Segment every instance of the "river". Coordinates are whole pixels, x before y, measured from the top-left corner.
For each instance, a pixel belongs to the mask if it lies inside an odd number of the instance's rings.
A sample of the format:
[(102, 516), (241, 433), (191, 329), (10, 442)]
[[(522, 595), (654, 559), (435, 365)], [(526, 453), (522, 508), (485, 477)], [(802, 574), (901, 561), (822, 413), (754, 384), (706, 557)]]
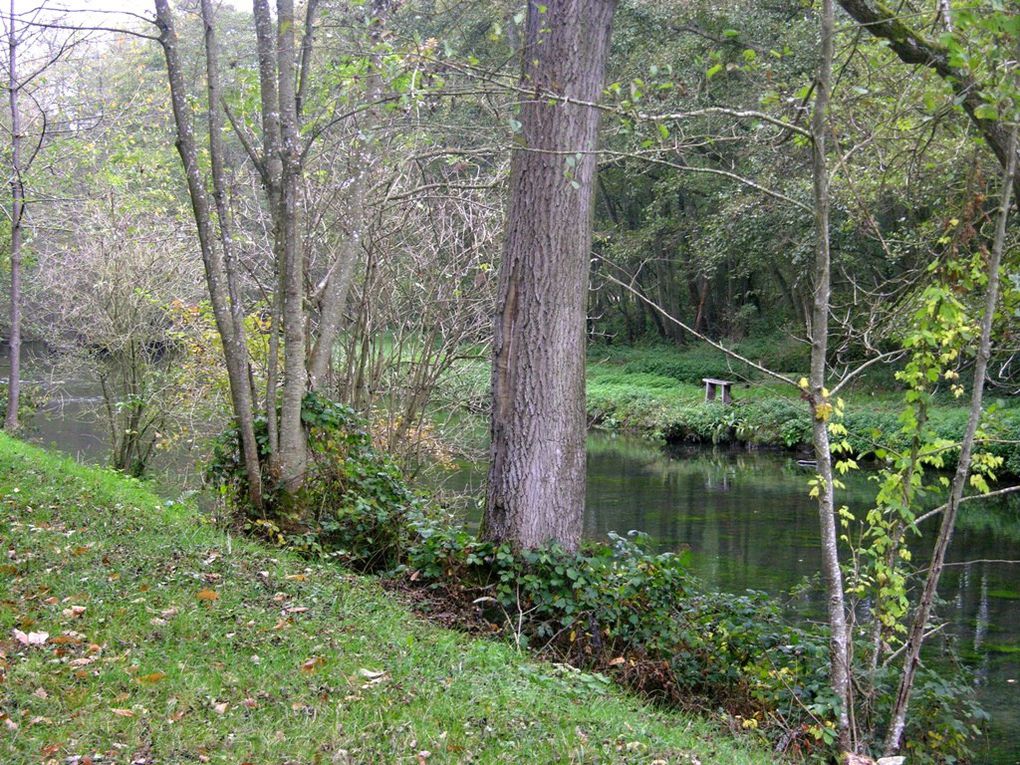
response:
[[(592, 539), (605, 539), (609, 530), (621, 533), (634, 529), (647, 533), (657, 550), (690, 550), (691, 570), (710, 587), (736, 593), (751, 589), (781, 596), (821, 571), (817, 508), (806, 491), (811, 472), (786, 453), (695, 449), (665, 451), (643, 439), (593, 433), (588, 440), (588, 478), (585, 535)], [(937, 615), (946, 620), (962, 655), (975, 672), (978, 700), (991, 717), (987, 736), (975, 743), (982, 765), (1017, 765), (1020, 756), (1020, 566), (992, 561), (1020, 560), (1020, 495), (963, 505), (939, 592), (946, 602)], [(836, 499), (856, 510), (865, 510), (874, 496), (875, 486), (863, 473), (846, 477), (847, 488)], [(798, 618), (822, 619), (824, 604), (819, 587), (808, 587), (790, 606)], [(483, 466), (466, 465), (444, 485), (451, 490), (477, 491), (484, 476)], [(925, 564), (928, 545), (923, 538), (914, 545), (915, 563)], [(927, 538), (935, 534), (934, 522), (923, 530)]]
[[(590, 539), (604, 539), (609, 531), (625, 532), (634, 529), (647, 533), (658, 550), (690, 550), (692, 571), (713, 588), (737, 593), (752, 589), (780, 596), (820, 571), (817, 513), (805, 485), (811, 474), (787, 454), (701, 449), (666, 451), (644, 440), (596, 433), (590, 436), (588, 446), (588, 485), (585, 534)], [(995, 561), (1020, 560), (1020, 496), (965, 504), (949, 553), (949, 562), (939, 591), (946, 604), (938, 611), (957, 639), (960, 652), (975, 671), (978, 699), (991, 716), (988, 735), (978, 743), (978, 762), (987, 765), (1018, 765), (1020, 761), (1020, 566)], [(27, 436), (33, 441), (62, 450), (83, 461), (102, 462), (106, 459), (106, 435), (99, 421), (88, 414), (98, 405), (94, 385), (67, 381), (59, 386), (46, 385), (53, 393), (43, 410), (35, 416)], [(862, 473), (847, 478), (847, 489), (840, 500), (858, 511), (867, 507), (875, 488)], [(482, 465), (465, 465), (444, 484), (457, 492), (477, 490), (484, 475)], [(818, 588), (806, 588), (791, 609), (799, 618), (818, 618), (823, 610)], [(181, 454), (168, 462), (178, 470), (194, 470), (193, 460)], [(917, 542), (915, 562), (924, 563), (926, 544)], [(179, 474), (163, 488), (190, 483)], [(0, 356), (0, 375), (6, 376), (5, 360)], [(924, 530), (930, 537), (934, 525)]]

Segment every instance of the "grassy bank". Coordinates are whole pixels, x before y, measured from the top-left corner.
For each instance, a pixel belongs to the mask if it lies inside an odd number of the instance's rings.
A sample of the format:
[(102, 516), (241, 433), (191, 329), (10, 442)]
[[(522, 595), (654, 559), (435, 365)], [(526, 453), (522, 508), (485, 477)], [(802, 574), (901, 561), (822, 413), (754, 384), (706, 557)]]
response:
[(647, 707), (613, 689), (602, 677), (529, 661), (502, 643), (471, 638), (418, 621), (373, 582), (226, 534), (189, 506), (167, 506), (138, 483), (43, 452), (0, 435), (0, 524), (7, 552), (0, 571), (0, 739), (5, 763), (79, 762), (88, 754), (98, 763), (347, 763), (576, 762), (765, 763), (775, 761), (770, 753), (756, 753), (704, 721)]
[[(713, 358), (703, 348), (686, 351), (664, 348), (593, 349), (588, 368), (587, 409), (591, 424), (610, 429), (620, 429), (662, 439), (671, 443), (738, 444), (794, 449), (807, 447), (810, 442), (810, 421), (806, 406), (791, 387), (752, 375), (748, 369), (735, 369), (717, 352)], [(904, 404), (889, 370), (882, 370), (844, 394), (847, 403), (845, 423), (855, 452), (868, 453), (878, 446), (902, 447), (900, 415)], [(929, 414), (929, 425), (939, 437), (956, 441), (962, 436), (967, 418), (966, 399), (956, 400), (947, 393), (938, 397)], [(997, 409), (985, 422), (990, 438), (1012, 442), (1020, 428), (1020, 408), (1015, 401), (990, 399)], [(734, 380), (734, 406), (704, 402), (704, 391), (699, 379), (710, 376)], [(993, 443), (986, 449), (1003, 457), (1007, 473), (1020, 476), (1020, 450), (1015, 443)], [(947, 467), (952, 467), (955, 456), (950, 453)]]

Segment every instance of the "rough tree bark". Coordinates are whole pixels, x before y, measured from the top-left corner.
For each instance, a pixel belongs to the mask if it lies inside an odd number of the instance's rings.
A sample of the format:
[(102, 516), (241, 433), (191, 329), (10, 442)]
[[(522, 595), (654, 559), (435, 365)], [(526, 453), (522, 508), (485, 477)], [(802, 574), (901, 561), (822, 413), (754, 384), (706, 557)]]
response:
[(20, 86), (18, 81), (17, 60), (18, 39), (15, 26), (15, 0), (11, 0), (8, 22), (9, 62), (9, 81), (8, 86), (11, 123), (11, 172), (9, 184), (11, 189), (10, 286), (10, 334), (9, 341), (10, 369), (8, 383), (8, 397), (4, 425), (5, 431), (12, 432), (18, 430), (21, 384), (20, 366), (21, 358), (22, 310), (22, 292), (21, 288), (24, 203), (24, 187), (21, 162), (21, 146), (22, 140), (19, 101)]
[[(502, 262), (493, 349), (491, 444), (484, 537), (527, 549), (554, 540), (568, 549), (576, 548), (581, 536), (585, 493), (585, 422), (584, 404), (585, 320), (589, 271), (598, 111), (571, 101), (594, 102), (600, 97), (615, 0), (550, 0), (544, 4), (528, 2), (521, 89), (531, 94), (521, 106), (519, 142), (511, 166), (509, 219)], [(552, 93), (566, 100), (555, 104), (542, 95)]]
[(991, 332), (999, 296), (1000, 271), (1011, 204), (1011, 196), (1017, 173), (1017, 129), (1014, 125), (1005, 148), (1008, 159), (1004, 172), (995, 234), (987, 266), (988, 277), (978, 350), (975, 362), (973, 390), (967, 426), (961, 444), (961, 452), (924, 583), (923, 590), (910, 627), (904, 658), (904, 665), (885, 743), (885, 756), (893, 756), (900, 750), (912, 690), (926, 630), (955, 524), (957, 513), (968, 479), (975, 438), (982, 414), (983, 394), (988, 362), (991, 354)]
[(820, 482), (818, 500), (822, 550), (822, 565), (826, 586), (828, 619), (830, 631), (830, 684), (840, 706), (836, 720), (841, 751), (851, 751), (849, 712), (850, 706), (849, 643), (842, 575), (839, 562), (837, 525), (835, 515), (832, 459), (828, 429), (828, 415), (831, 411), (826, 392), (826, 364), (831, 284), (831, 259), (829, 221), (830, 204), (828, 171), (826, 157), (829, 103), (831, 92), (834, 33), (834, 17), (833, 0), (823, 0), (821, 19), (821, 59), (815, 83), (815, 99), (811, 122), (812, 144), (812, 164), (816, 244), (813, 286), (813, 301), (810, 326), (811, 356), (808, 396), (812, 414), (812, 435)]

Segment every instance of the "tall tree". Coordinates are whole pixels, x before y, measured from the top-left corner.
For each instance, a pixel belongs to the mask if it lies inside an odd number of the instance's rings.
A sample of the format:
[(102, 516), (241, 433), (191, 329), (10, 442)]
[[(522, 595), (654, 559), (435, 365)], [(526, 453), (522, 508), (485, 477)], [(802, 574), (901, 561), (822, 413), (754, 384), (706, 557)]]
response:
[(11, 189), (10, 284), (10, 335), (9, 340), (10, 368), (7, 407), (4, 423), (5, 430), (13, 433), (19, 426), (19, 414), (21, 379), (20, 374), (22, 319), (22, 292), (21, 288), (23, 224), (25, 192), (21, 148), (23, 138), (19, 100), (21, 88), (18, 77), (17, 61), (19, 38), (16, 28), (15, 0), (11, 0), (8, 18), (8, 87), (11, 124), (11, 164), (9, 184)]
[[(253, 430), (254, 415), (249, 385), (248, 362), (240, 327), (235, 324), (236, 311), (231, 304), (231, 294), (237, 295), (228, 285), (228, 273), (221, 250), (217, 249), (212, 208), (209, 202), (204, 175), (199, 162), (199, 155), (190, 108), (187, 103), (185, 76), (179, 53), (178, 39), (167, 0), (156, 0), (156, 23), (160, 32), (159, 40), (165, 56), (170, 87), (172, 107), (177, 131), (177, 147), (183, 164), (195, 219), (210, 298), (217, 327), (223, 345), (234, 413), (239, 425), (250, 499), (257, 508), (262, 503), (261, 476)], [(210, 144), (215, 158), (214, 171), (222, 167), (216, 154), (219, 147), (215, 133)], [(221, 240), (229, 244), (228, 223), (220, 222)], [(216, 97), (218, 81), (214, 74), (210, 81), (209, 96)], [(209, 25), (207, 43), (215, 46), (215, 38)], [(221, 182), (213, 184), (218, 203), (220, 196)], [(216, 57), (214, 52), (208, 61), (215, 65)]]
[[(39, 97), (38, 91), (45, 81), (42, 76), (85, 38), (81, 31), (48, 19), (51, 12), (46, 0), (18, 13), (16, 0), (11, 0), (7, 12), (1, 15), (8, 49), (7, 72), (8, 105), (10, 120), (10, 162), (8, 183), (11, 191), (10, 216), (10, 334), (9, 338), (10, 366), (7, 407), (3, 427), (10, 432), (18, 429), (21, 386), (21, 349), (24, 319), (23, 256), (26, 221), (26, 177), (40, 151), (49, 140), (45, 99)], [(26, 98), (30, 106), (27, 114), (21, 110)], [(27, 52), (27, 63), (23, 58)]]
[(589, 272), (598, 111), (589, 105), (601, 94), (615, 0), (552, 0), (546, 4), (528, 1), (520, 91), (524, 96), (511, 172), (509, 217), (502, 263), (493, 347), (491, 442), (484, 537), (528, 548), (553, 540), (572, 550), (580, 542), (585, 494), (585, 323)]
[(837, 725), (840, 748), (845, 752), (851, 749), (850, 722), (850, 634), (847, 626), (843, 578), (839, 560), (837, 523), (835, 511), (833, 462), (829, 434), (829, 416), (833, 409), (826, 384), (829, 325), (828, 321), (831, 303), (830, 178), (826, 155), (835, 37), (833, 0), (823, 0), (820, 19), (821, 57), (814, 85), (815, 97), (811, 122), (815, 241), (813, 300), (809, 333), (811, 345), (811, 363), (806, 395), (812, 412), (812, 438), (818, 470), (817, 498), (820, 524), (823, 573), (826, 585), (828, 618), (830, 631), (830, 683), (838, 705)]

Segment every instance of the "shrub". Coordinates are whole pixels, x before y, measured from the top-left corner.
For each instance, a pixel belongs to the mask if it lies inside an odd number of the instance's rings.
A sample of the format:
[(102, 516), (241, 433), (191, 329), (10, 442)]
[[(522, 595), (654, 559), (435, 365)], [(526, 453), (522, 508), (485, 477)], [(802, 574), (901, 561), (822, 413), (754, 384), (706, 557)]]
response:
[(256, 422), (256, 437), (264, 467), (267, 513), (258, 514), (247, 502), (247, 483), (240, 452), (240, 435), (236, 425), (215, 439), (206, 478), (221, 491), (229, 506), (243, 514), (250, 527), (267, 535), (276, 542), (302, 550), (339, 558), (363, 570), (393, 567), (407, 547), (411, 532), (407, 514), (420, 504), (391, 459), (374, 448), (366, 423), (350, 408), (311, 393), (303, 400), (302, 419), (308, 430), (309, 464), (304, 484), (296, 496), (289, 497), (285, 507), (267, 472), (268, 439), (265, 419)]
[[(419, 518), (407, 561), (415, 579), (478, 608), (486, 621), (502, 626), (520, 646), (530, 646), (575, 665), (616, 674), (618, 680), (664, 703), (724, 709), (786, 750), (825, 759), (835, 754), (835, 709), (828, 680), (828, 638), (824, 628), (800, 629), (785, 622), (774, 597), (755, 592), (736, 595), (706, 591), (685, 569), (683, 556), (645, 551), (641, 535), (611, 535), (611, 544), (591, 545), (574, 554), (554, 546), (514, 553), (509, 545), (480, 541), (464, 530), (437, 525)], [(913, 708), (908, 735), (928, 748), (911, 753), (917, 762), (956, 762), (966, 758), (968, 734), (981, 715), (965, 675), (954, 681), (926, 667), (919, 676), (917, 702)], [(896, 690), (899, 675), (891, 668), (878, 678), (876, 709), (881, 713)], [(865, 657), (869, 646), (863, 640), (856, 649)], [(926, 732), (945, 731), (936, 742)]]

